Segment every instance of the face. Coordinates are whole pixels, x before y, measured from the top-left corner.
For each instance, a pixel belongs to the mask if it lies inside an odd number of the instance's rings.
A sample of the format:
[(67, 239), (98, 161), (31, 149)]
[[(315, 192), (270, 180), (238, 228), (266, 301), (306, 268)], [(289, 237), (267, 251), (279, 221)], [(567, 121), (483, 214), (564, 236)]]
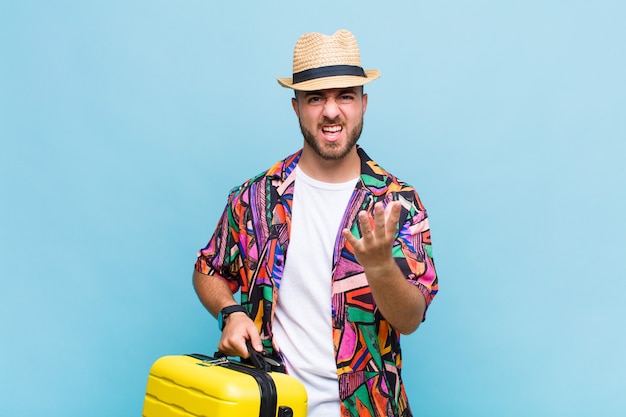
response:
[(298, 117), (301, 130), (305, 140), (305, 148), (309, 148), (319, 157), (325, 160), (340, 160), (352, 151), (360, 136), (363, 124), (363, 117), (367, 104), (367, 95), (363, 93), (362, 86), (338, 89), (331, 89), (307, 92), (303, 91), (296, 91), (296, 98), (292, 99), (292, 105)]

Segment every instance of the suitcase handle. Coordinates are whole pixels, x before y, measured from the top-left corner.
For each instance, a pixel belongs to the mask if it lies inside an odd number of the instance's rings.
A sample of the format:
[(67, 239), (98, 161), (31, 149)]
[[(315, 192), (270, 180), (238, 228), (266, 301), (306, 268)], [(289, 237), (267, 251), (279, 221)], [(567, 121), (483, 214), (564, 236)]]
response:
[(271, 371), (275, 372), (286, 373), (285, 367), (281, 360), (277, 357), (271, 355), (265, 351), (259, 352), (254, 349), (251, 344), (251, 340), (246, 340), (246, 344), (250, 357), (246, 362), (251, 363), (255, 368), (264, 370), (268, 372)]
[(246, 345), (248, 350), (249, 356), (250, 354), (249, 360), (255, 368), (268, 372), (271, 371), (271, 365), (265, 360), (265, 356), (261, 353), (256, 351), (252, 346), (250, 340), (246, 340)]
[[(275, 372), (286, 373), (284, 364), (264, 351), (258, 352), (253, 348), (250, 340), (246, 340), (246, 346), (250, 357), (247, 359), (240, 358), (240, 362), (251, 365), (255, 368), (267, 372), (273, 371)], [(214, 355), (215, 358), (225, 358), (228, 356), (221, 352), (217, 351)]]

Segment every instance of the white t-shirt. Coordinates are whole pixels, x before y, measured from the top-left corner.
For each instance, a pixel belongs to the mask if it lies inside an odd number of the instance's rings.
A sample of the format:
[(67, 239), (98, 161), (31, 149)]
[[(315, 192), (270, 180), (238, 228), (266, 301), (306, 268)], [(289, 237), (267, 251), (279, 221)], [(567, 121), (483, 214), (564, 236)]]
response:
[(287, 371), (303, 383), (307, 391), (309, 404), (307, 417), (335, 417), (340, 415), (337, 373), (332, 335), (331, 296), (331, 282), (333, 249), (344, 213), (358, 178), (344, 183), (327, 183), (314, 180), (296, 166), (296, 180), (294, 192), (290, 240), (283, 274), (278, 295), (273, 326), (273, 340), (285, 358)]

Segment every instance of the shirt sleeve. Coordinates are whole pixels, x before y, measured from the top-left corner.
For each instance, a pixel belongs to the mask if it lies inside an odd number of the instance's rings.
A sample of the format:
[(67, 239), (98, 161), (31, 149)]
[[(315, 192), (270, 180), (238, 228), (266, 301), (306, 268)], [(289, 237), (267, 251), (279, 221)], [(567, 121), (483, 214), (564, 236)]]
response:
[(218, 276), (225, 280), (229, 286), (230, 290), (234, 293), (240, 288), (241, 282), (238, 274), (240, 263), (240, 255), (238, 241), (238, 227), (235, 215), (234, 193), (232, 191), (228, 203), (219, 220), (216, 228), (211, 238), (206, 246), (198, 251), (195, 269), (199, 272), (204, 274)]
[(416, 194), (414, 203), (408, 205), (406, 201), (402, 203), (407, 207), (405, 221), (400, 228), (397, 240), (398, 244), (394, 248), (394, 256), (400, 268), (409, 281), (418, 287), (424, 296), (427, 309), (438, 291), (438, 279), (433, 260), (430, 228), (427, 214)]

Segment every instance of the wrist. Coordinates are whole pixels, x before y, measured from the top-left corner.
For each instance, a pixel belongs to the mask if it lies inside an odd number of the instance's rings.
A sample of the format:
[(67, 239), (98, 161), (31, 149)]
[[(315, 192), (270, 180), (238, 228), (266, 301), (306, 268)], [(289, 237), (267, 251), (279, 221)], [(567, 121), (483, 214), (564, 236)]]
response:
[(221, 332), (224, 328), (226, 321), (230, 315), (237, 313), (244, 313), (247, 315), (246, 309), (242, 306), (238, 304), (234, 304), (223, 308), (218, 314), (218, 327)]
[(387, 277), (394, 274), (398, 270), (398, 266), (393, 258), (389, 259), (391, 260), (385, 262), (364, 266), (364, 271), (368, 279), (375, 279)]

